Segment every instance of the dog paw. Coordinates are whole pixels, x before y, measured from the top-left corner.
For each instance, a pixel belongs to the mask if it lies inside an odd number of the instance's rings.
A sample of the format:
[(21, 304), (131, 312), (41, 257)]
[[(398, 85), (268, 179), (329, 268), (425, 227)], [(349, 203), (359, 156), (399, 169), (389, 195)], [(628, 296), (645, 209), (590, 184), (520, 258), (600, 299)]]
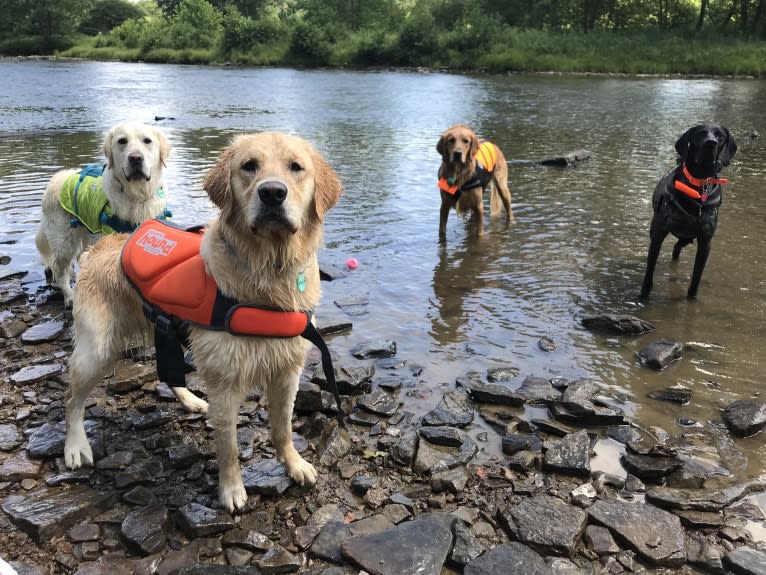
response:
[(172, 387), (171, 389), (174, 393), (184, 409), (191, 413), (207, 413), (208, 409), (208, 403), (184, 387)]
[(286, 463), (286, 466), (289, 476), (300, 485), (312, 485), (316, 483), (318, 475), (316, 470), (312, 464), (299, 457), (297, 461), (290, 463)]
[(66, 442), (64, 452), (65, 463), (67, 468), (72, 469), (78, 469), (84, 464), (93, 465), (93, 456), (91, 447), (86, 438), (84, 442), (77, 440), (70, 440)]
[(230, 484), (226, 483), (221, 483), (219, 486), (219, 499), (221, 503), (227, 511), (232, 512), (236, 510), (244, 508), (248, 497), (244, 485), (241, 480)]

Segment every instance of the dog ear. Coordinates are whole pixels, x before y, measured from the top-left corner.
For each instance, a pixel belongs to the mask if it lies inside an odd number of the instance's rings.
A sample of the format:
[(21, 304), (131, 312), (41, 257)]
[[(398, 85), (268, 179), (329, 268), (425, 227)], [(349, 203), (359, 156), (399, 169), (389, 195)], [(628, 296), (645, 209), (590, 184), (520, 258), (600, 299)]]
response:
[(227, 146), (220, 155), (214, 166), (209, 170), (204, 179), (203, 184), (204, 189), (214, 204), (223, 210), (231, 204), (232, 198), (231, 184), (230, 183), (231, 173), (230, 164), (234, 153), (233, 146)]
[(442, 157), (445, 162), (449, 161), (446, 142), (446, 134), (442, 135), (437, 143), (436, 148), (437, 151)]
[(160, 161), (163, 167), (167, 167), (167, 159), (171, 151), (171, 147), (169, 143), (165, 138), (161, 132), (157, 131), (156, 132), (157, 139), (159, 143), (160, 155)]
[(114, 130), (109, 130), (106, 135), (102, 147), (102, 151), (107, 161), (107, 168), (111, 169), (113, 166), (112, 153), (114, 141)]
[(693, 133), (697, 128), (696, 126), (689, 129), (677, 140), (675, 144), (675, 148), (679, 156), (679, 161), (685, 161), (687, 157), (691, 143), (691, 137)]
[(315, 168), (314, 195), (313, 199), (315, 212), (319, 221), (322, 222), (324, 218), (324, 214), (338, 202), (343, 191), (342, 185), (337, 175), (332, 169), (324, 158), (317, 151), (313, 151), (313, 161)]
[(468, 161), (473, 160), (476, 156), (479, 150), (480, 146), (480, 142), (478, 137), (474, 134), (472, 134), (471, 137), (469, 156)]
[(730, 165), (732, 159), (736, 153), (737, 149), (736, 141), (727, 128), (721, 127), (725, 135), (725, 142), (719, 159), (722, 166), (726, 166)]

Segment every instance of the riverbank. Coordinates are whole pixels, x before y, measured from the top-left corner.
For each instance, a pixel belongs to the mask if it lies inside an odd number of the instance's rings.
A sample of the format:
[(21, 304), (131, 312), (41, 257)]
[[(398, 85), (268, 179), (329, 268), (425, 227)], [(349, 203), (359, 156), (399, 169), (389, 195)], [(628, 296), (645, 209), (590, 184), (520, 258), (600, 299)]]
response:
[[(41, 281), (4, 256), (0, 270), (0, 351), (3, 383), (0, 401), (0, 555), (22, 574), (77, 573), (193, 574), (308, 573), (453, 574), (761, 572), (766, 559), (763, 510), (748, 495), (766, 491), (765, 482), (736, 477), (746, 464), (723, 421), (707, 425), (686, 421), (686, 432), (676, 436), (625, 418), (616, 399), (589, 380), (565, 381), (523, 376), (513, 366), (457, 375), (449, 387), (421, 380), (421, 370), (397, 355), (395, 337), (341, 350), (331, 336), (353, 328), (352, 301), (319, 321), (334, 354), (348, 429), (338, 428), (316, 355), (310, 356), (296, 403), (295, 436), (297, 447), (320, 471), (317, 486), (296, 487), (274, 460), (267, 429), (268, 414), (258, 395), (251, 395), (241, 409), (238, 432), (241, 464), (250, 499), (245, 511), (233, 516), (220, 509), (216, 497), (217, 471), (206, 417), (183, 412), (165, 385), (156, 380), (151, 349), (134, 348), (94, 392), (86, 413), (86, 425), (97, 459), (96, 467), (70, 472), (63, 467), (63, 397), (67, 382), (66, 362), (71, 346), (71, 321), (49, 288), (31, 289)], [(618, 446), (614, 474), (598, 470), (593, 461), (594, 444), (605, 437)], [(619, 320), (588, 326), (593, 329), (621, 329), (623, 338), (652, 327)], [(416, 417), (418, 399), (432, 393), (442, 395), (436, 408)], [(547, 409), (548, 417), (526, 420), (518, 415), (523, 404)], [(360, 281), (324, 264), (324, 278), (333, 282)], [(192, 375), (189, 389), (204, 397), (205, 387)], [(681, 392), (661, 400), (683, 401)]]

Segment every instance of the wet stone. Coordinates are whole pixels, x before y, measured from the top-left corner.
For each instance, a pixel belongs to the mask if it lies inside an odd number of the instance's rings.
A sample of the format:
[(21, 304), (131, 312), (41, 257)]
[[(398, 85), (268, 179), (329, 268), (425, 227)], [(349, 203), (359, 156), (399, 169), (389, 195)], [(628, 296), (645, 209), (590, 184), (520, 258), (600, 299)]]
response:
[[(28, 327), (26, 323), (9, 312), (0, 312), (0, 338), (9, 339), (15, 338), (22, 334)], [(2, 301), (4, 291), (0, 290), (0, 304), (5, 303)]]
[(187, 536), (191, 538), (205, 537), (226, 531), (235, 527), (235, 524), (231, 515), (224, 511), (218, 511), (207, 507), (197, 503), (192, 502), (185, 505), (178, 510), (178, 522), (180, 527)]
[(766, 403), (756, 400), (747, 399), (735, 401), (729, 404), (725, 409), (722, 416), (727, 428), (736, 435), (743, 437), (748, 437), (762, 430), (766, 424)]
[(617, 501), (597, 501), (587, 511), (593, 520), (614, 532), (645, 560), (655, 565), (670, 567), (678, 567), (686, 561), (686, 550), (685, 534), (678, 517), (668, 512), (649, 505)]
[(554, 351), (557, 347), (555, 342), (550, 337), (544, 336), (539, 339), (537, 345), (540, 350), (546, 352), (550, 352)]
[(0, 464), (0, 481), (17, 482), (21, 481), (27, 478), (35, 478), (39, 476), (42, 462), (31, 460), (26, 452), (21, 451), (10, 456)]
[(134, 510), (126, 516), (121, 526), (121, 533), (123, 538), (134, 551), (144, 555), (148, 555), (160, 551), (165, 545), (169, 520), (167, 508), (161, 505), (157, 505)]
[(342, 544), (342, 553), (368, 572), (383, 575), (401, 575), (405, 573), (417, 573), (421, 575), (440, 575), (442, 567), (450, 550), (453, 538), (451, 529), (438, 521), (426, 520), (418, 520), (403, 523), (395, 527), (376, 534), (351, 538)]
[(62, 373), (63, 369), (63, 365), (58, 363), (50, 364), (30, 365), (22, 368), (10, 376), (11, 382), (18, 385), (24, 385), (33, 383)]
[(76, 525), (71, 528), (68, 533), (69, 539), (74, 542), (95, 541), (99, 539), (101, 534), (99, 526), (90, 522), (84, 522)]
[[(371, 382), (375, 372), (375, 365), (372, 363), (367, 363), (362, 365), (334, 362), (334, 372), (337, 386), (340, 394), (347, 395), (356, 395), (371, 390)], [(318, 385), (323, 391), (332, 391), (328, 383), (321, 365), (316, 365), (310, 381)]]
[(462, 445), (465, 437), (465, 434), (455, 427), (440, 426), (438, 427), (422, 427), (418, 432), (423, 439), (435, 445), (450, 447), (458, 447)]
[(585, 532), (584, 539), (590, 548), (598, 555), (616, 554), (621, 550), (614, 540), (610, 532), (607, 528), (595, 525), (587, 525)]
[(477, 539), (466, 525), (461, 521), (456, 521), (453, 528), (454, 542), (449, 558), (451, 562), (460, 566), (464, 566), (484, 552), (485, 548)]
[(360, 409), (352, 409), (348, 416), (349, 420), (352, 424), (368, 427), (372, 427), (380, 422), (380, 417), (376, 415)]
[(332, 412), (337, 411), (335, 400), (333, 394), (328, 391), (323, 390), (318, 384), (302, 381), (297, 392), (294, 408), (296, 412)]
[(375, 485), (375, 479), (368, 476), (358, 476), (353, 478), (350, 484), (350, 488), (353, 493), (357, 495), (363, 496), (367, 491)]
[(153, 483), (163, 474), (163, 467), (161, 462), (154, 459), (132, 465), (125, 469), (116, 473), (113, 478), (114, 484), (118, 489), (126, 489), (138, 485), (148, 485)]
[(357, 405), (364, 410), (379, 416), (388, 417), (394, 415), (399, 408), (401, 404), (400, 400), (395, 396), (381, 389), (376, 387), (369, 393), (359, 396), (356, 401)]
[(50, 487), (58, 486), (63, 484), (80, 483), (85, 483), (89, 481), (94, 472), (93, 468), (87, 467), (83, 467), (76, 470), (67, 471), (57, 475), (46, 478), (46, 485)]
[(391, 446), (389, 454), (394, 462), (400, 465), (411, 466), (417, 449), (418, 441), (418, 436), (416, 432), (411, 431), (402, 434), (402, 436)]
[(405, 505), (397, 503), (392, 503), (385, 505), (382, 509), (382, 514), (388, 518), (392, 523), (396, 525), (412, 517), (412, 514)]
[(654, 391), (649, 393), (648, 396), (653, 399), (673, 403), (680, 405), (686, 405), (690, 403), (693, 393), (691, 389), (681, 386), (675, 386), (660, 390)]
[(16, 425), (10, 424), (0, 424), (0, 451), (11, 451), (21, 443), (23, 438)]
[(465, 388), (468, 394), (474, 401), (482, 403), (488, 403), (496, 405), (522, 406), (524, 402), (516, 393), (503, 385), (495, 383), (485, 383), (475, 377), (458, 378), (458, 384)]
[(302, 564), (299, 558), (280, 546), (276, 546), (267, 552), (254, 563), (260, 568), (262, 575), (272, 575), (282, 573), (292, 573), (298, 571)]
[(159, 410), (153, 410), (148, 412), (137, 415), (131, 418), (131, 422), (134, 428), (138, 430), (144, 430), (159, 427), (172, 421), (172, 416)]
[(41, 490), (24, 497), (9, 496), (2, 504), (2, 509), (16, 526), (39, 543), (65, 533), (67, 529), (85, 518), (111, 507), (116, 499), (116, 494), (112, 491), (97, 491), (87, 486), (77, 485), (58, 491)]
[(118, 451), (101, 459), (96, 462), (96, 469), (104, 469), (117, 470), (125, 468), (132, 464), (134, 457), (134, 453), (131, 451)]
[(509, 366), (503, 367), (491, 368), (486, 371), (486, 380), (491, 383), (502, 381), (508, 381), (518, 376), (520, 372), (520, 368)]
[(728, 553), (724, 559), (725, 564), (732, 569), (735, 573), (751, 575), (761, 575), (766, 572), (766, 551), (752, 549), (745, 547), (740, 547)]
[(343, 460), (346, 454), (350, 453), (352, 446), (351, 439), (347, 430), (339, 426), (337, 421), (331, 420), (325, 427), (320, 436), (317, 446), (317, 453), (320, 464), (328, 467), (333, 466), (339, 461)]
[(242, 472), (245, 488), (248, 493), (257, 493), (262, 495), (273, 496), (281, 495), (293, 484), (293, 480), (289, 476), (284, 466), (275, 459), (265, 459), (242, 469)]
[(167, 454), (171, 464), (175, 468), (179, 469), (188, 467), (199, 461), (205, 459), (205, 454), (195, 447), (191, 445), (175, 445), (177, 446), (172, 446), (167, 449)]
[(35, 325), (28, 329), (22, 334), (21, 339), (23, 343), (31, 344), (35, 344), (47, 342), (54, 340), (60, 336), (64, 331), (65, 327), (65, 322), (60, 319), (55, 321), (49, 321)]
[(273, 547), (274, 543), (264, 534), (254, 530), (236, 529), (225, 532), (222, 541), (223, 546), (237, 546), (252, 551), (263, 552), (267, 551)]
[(144, 486), (137, 486), (122, 495), (122, 500), (127, 503), (134, 505), (145, 507), (152, 506), (157, 502), (157, 498), (153, 492)]
[(654, 325), (635, 316), (629, 315), (607, 314), (585, 317), (580, 321), (585, 328), (594, 331), (601, 331), (616, 334), (639, 335), (653, 331), (656, 329)]
[(552, 446), (545, 452), (543, 462), (543, 469), (555, 472), (585, 477), (590, 476), (590, 439), (585, 429), (566, 436)]
[(372, 515), (348, 524), (349, 530), (352, 536), (363, 536), (376, 534), (396, 526), (384, 515), (378, 514), (376, 515)]
[[(47, 422), (33, 431), (29, 438), (27, 449), (30, 456), (36, 458), (46, 458), (60, 456), (64, 454), (65, 430), (64, 421), (52, 424)], [(99, 421), (85, 420), (84, 424), (87, 438), (93, 450), (94, 457), (98, 457), (103, 450), (103, 432)]]
[(464, 575), (553, 575), (553, 571), (538, 553), (521, 543), (515, 542), (510, 542), (499, 545), (468, 563), (464, 570)]
[(668, 338), (661, 338), (635, 353), (640, 362), (647, 367), (657, 370), (662, 370), (669, 366), (672, 362), (682, 357), (684, 348), (683, 344)]
[(341, 550), (342, 543), (352, 536), (347, 526), (341, 521), (335, 520), (330, 520), (321, 529), (309, 549), (309, 554), (315, 557), (336, 563), (342, 563), (343, 560)]
[(436, 472), (432, 475), (431, 482), (432, 490), (437, 493), (443, 492), (452, 493), (458, 493), (462, 492), (466, 485), (468, 480), (468, 473), (464, 467), (458, 467), (454, 469)]
[(478, 453), (478, 448), (475, 442), (468, 436), (462, 433), (463, 441), (460, 447), (450, 447), (434, 445), (427, 441), (421, 440), (419, 444), (413, 465), (413, 470), (418, 473), (429, 473), (446, 469), (451, 469), (466, 464)]
[(606, 429), (606, 435), (611, 439), (625, 445), (632, 441), (640, 440), (641, 434), (636, 429), (629, 425), (614, 425), (616, 426), (611, 426)]
[(579, 540), (587, 522), (587, 513), (566, 503), (559, 499), (548, 495), (539, 495), (521, 501), (519, 504), (511, 506), (501, 518), (510, 534), (518, 541), (527, 545), (545, 555), (571, 556), (575, 546)]
[(675, 471), (683, 467), (683, 462), (675, 457), (654, 457), (647, 455), (640, 455), (628, 452), (624, 452), (621, 457), (621, 464), (627, 471), (645, 482), (656, 483), (660, 483), (662, 479), (666, 477)]
[(472, 423), (474, 418), (474, 409), (472, 403), (464, 395), (453, 392), (446, 392), (438, 406), (424, 416), (421, 423), (426, 426), (442, 426), (465, 427)]
[(549, 380), (541, 377), (530, 376), (525, 378), (520, 387), (516, 390), (516, 394), (520, 399), (526, 403), (537, 404), (546, 404), (559, 399), (561, 394), (552, 386)]
[(512, 455), (520, 451), (529, 450), (531, 447), (530, 437), (517, 434), (509, 434), (502, 437), (502, 452), (508, 455)]
[(380, 341), (370, 342), (359, 344), (351, 348), (349, 351), (355, 358), (360, 359), (385, 358), (396, 355), (396, 342), (389, 340), (382, 340)]

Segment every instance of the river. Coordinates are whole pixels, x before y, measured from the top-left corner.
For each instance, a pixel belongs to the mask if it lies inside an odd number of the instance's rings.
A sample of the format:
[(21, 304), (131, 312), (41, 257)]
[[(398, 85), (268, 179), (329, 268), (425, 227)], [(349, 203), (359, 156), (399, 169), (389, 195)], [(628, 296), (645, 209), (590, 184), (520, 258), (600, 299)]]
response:
[[(341, 266), (352, 256), (361, 264), (346, 279), (326, 284), (319, 315), (339, 297), (366, 296), (369, 302), (348, 333), (332, 337), (329, 345), (344, 349), (368, 340), (394, 339), (400, 358), (423, 370), (415, 379), (435, 393), (402, 393), (407, 409), (420, 413), (433, 406), (459, 375), (492, 367), (517, 366), (519, 383), (526, 376), (597, 379), (632, 418), (679, 435), (678, 417), (721, 425), (720, 409), (735, 399), (757, 396), (763, 384), (766, 325), (766, 224), (764, 140), (766, 81), (757, 79), (465, 74), (398, 71), (312, 71), (90, 62), (1, 60), (0, 73), (0, 251), (14, 258), (10, 266), (29, 269), (28, 283), (42, 285), (42, 268), (33, 242), (44, 184), (55, 170), (97, 160), (104, 131), (119, 121), (131, 119), (160, 125), (173, 147), (166, 176), (175, 223), (196, 224), (216, 215), (201, 186), (202, 177), (231, 137), (240, 132), (280, 130), (311, 140), (342, 178), (346, 193), (327, 217), (322, 261)], [(670, 265), (671, 238), (663, 247), (651, 299), (643, 305), (637, 298), (644, 269), (653, 186), (675, 162), (674, 141), (690, 126), (711, 120), (727, 126), (738, 140), (739, 152), (724, 175), (728, 178), (717, 234), (696, 302), (684, 299), (696, 248), (686, 248), (677, 266)], [(470, 224), (451, 214), (445, 242), (438, 242), (437, 140), (443, 129), (463, 121), (500, 146), (509, 160), (515, 223), (492, 222), (480, 241), (470, 233)], [(582, 329), (581, 317), (600, 312), (632, 313), (655, 324), (658, 331), (638, 338), (604, 337)], [(634, 352), (661, 336), (703, 344), (661, 373), (639, 366)], [(649, 392), (678, 384), (693, 389), (692, 402), (684, 407), (647, 398)], [(589, 150), (591, 159), (567, 168), (545, 167), (531, 161), (577, 149)], [(749, 472), (760, 473), (765, 460), (762, 436), (736, 441), (750, 457)], [(545, 352), (537, 345), (541, 338), (551, 339), (556, 349)]]

